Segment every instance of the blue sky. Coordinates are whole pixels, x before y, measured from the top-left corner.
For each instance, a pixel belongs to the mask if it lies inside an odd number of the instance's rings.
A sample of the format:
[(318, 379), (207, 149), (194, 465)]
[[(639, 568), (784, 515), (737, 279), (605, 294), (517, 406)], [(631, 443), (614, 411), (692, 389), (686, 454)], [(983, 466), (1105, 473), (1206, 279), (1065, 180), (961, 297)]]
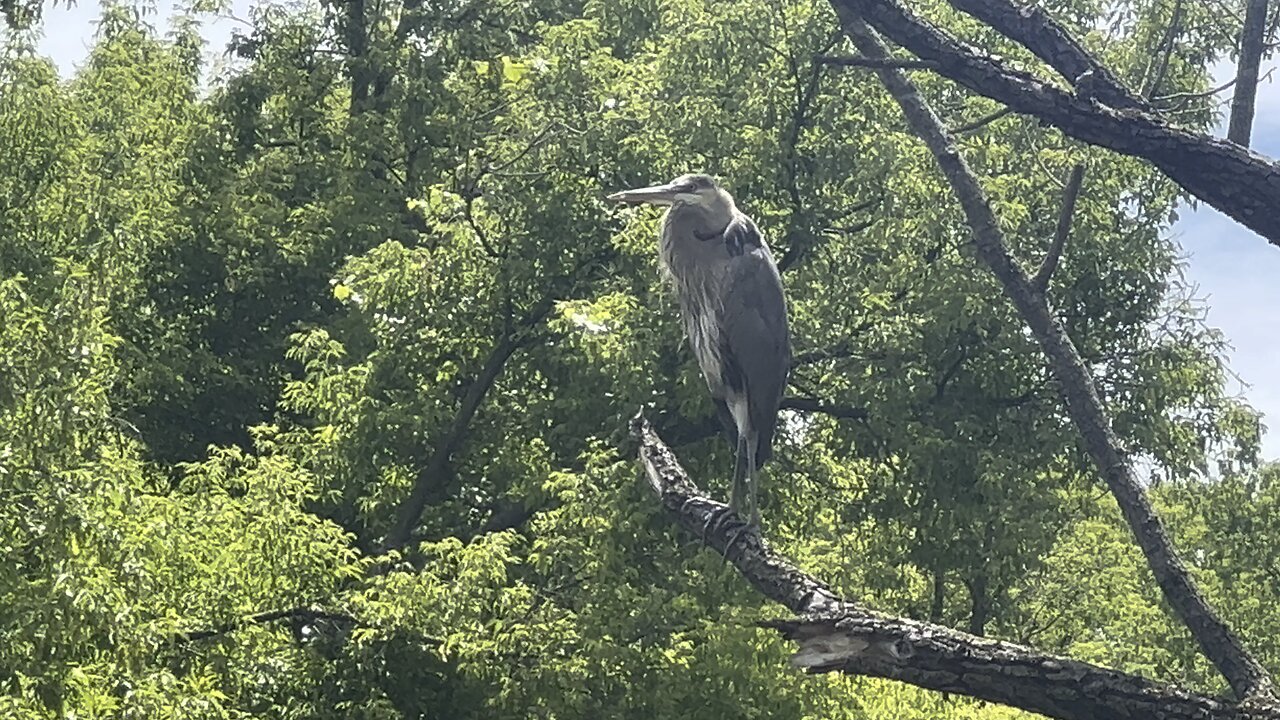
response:
[[(1219, 328), (1232, 345), (1231, 367), (1244, 383), (1243, 394), (1253, 406), (1265, 414), (1264, 421), (1273, 428), (1264, 437), (1264, 457), (1280, 460), (1280, 249), (1213, 209), (1201, 205), (1195, 212), (1184, 212), (1173, 230), (1174, 237), (1189, 255), (1185, 273), (1188, 280), (1199, 286), (1199, 295), (1208, 300), (1208, 325)], [(1280, 84), (1264, 81), (1259, 90), (1252, 145), (1255, 151), (1272, 158), (1280, 157)], [(1221, 78), (1231, 78), (1234, 68), (1224, 66), (1215, 69)], [(1269, 63), (1262, 68), (1264, 72), (1276, 63)]]
[[(1280, 367), (1280, 295), (1280, 250), (1214, 210), (1203, 206), (1193, 211), (1185, 208), (1172, 233), (1188, 255), (1186, 275), (1209, 305), (1207, 323), (1220, 329), (1232, 345), (1229, 364), (1245, 385), (1237, 387), (1254, 407), (1265, 413), (1264, 421), (1276, 428), (1264, 437), (1264, 456), (1274, 459), (1280, 458)], [(87, 55), (100, 5), (82, 1), (76, 5), (47, 8), (41, 51), (55, 59), (66, 76)], [(1265, 81), (1259, 88), (1253, 148), (1269, 157), (1280, 157), (1280, 85)], [(205, 23), (210, 59), (218, 59), (237, 22), (233, 17), (225, 16)], [(158, 0), (153, 22), (161, 28), (175, 5), (168, 0)], [(229, 16), (247, 17), (250, 0), (232, 0)], [(1223, 65), (1214, 73), (1224, 79), (1233, 75), (1232, 66)]]

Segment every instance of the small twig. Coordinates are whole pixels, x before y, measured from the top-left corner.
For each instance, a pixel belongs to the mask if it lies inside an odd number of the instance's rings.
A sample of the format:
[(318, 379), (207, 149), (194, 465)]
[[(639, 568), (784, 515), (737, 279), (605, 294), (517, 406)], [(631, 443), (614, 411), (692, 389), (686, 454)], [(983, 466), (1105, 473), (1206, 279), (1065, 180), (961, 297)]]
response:
[(938, 69), (939, 65), (935, 62), (927, 60), (910, 59), (854, 57), (828, 56), (815, 56), (815, 62), (821, 65), (875, 69), (893, 69), (916, 70)]
[(780, 409), (785, 409), (822, 414), (841, 419), (865, 420), (869, 419), (869, 411), (865, 408), (830, 404), (814, 398), (790, 397), (783, 399), (780, 404)]
[(1043, 260), (1039, 269), (1030, 283), (1035, 291), (1042, 294), (1047, 291), (1049, 282), (1058, 265), (1071, 229), (1072, 220), (1082, 184), (1084, 173), (1084, 163), (1077, 163), (1072, 169), (1064, 191), (1063, 203), (1060, 212), (1054, 237), (1050, 249)]
[(472, 192), (468, 192), (465, 197), (463, 215), (484, 251), (491, 259), (502, 260), (506, 257), (497, 251), (489, 239), (488, 235), (480, 226), (474, 216), (473, 204), (476, 197)]
[(1183, 101), (1193, 99), (1209, 97), (1230, 88), (1236, 84), (1236, 77), (1214, 88), (1208, 90), (1197, 92), (1186, 92), (1178, 93), (1152, 98), (1152, 102), (1161, 104), (1174, 101)]
[(1168, 70), (1168, 65), (1175, 48), (1178, 35), (1181, 31), (1183, 4), (1182, 0), (1175, 0), (1174, 8), (1166, 31), (1157, 49), (1158, 62), (1154, 74), (1144, 78), (1141, 96), (1149, 100), (1159, 88), (1163, 82)]
[(1011, 108), (1007, 107), (1001, 109), (967, 124), (959, 126), (949, 131), (954, 134), (958, 134), (970, 132), (981, 128), (1006, 116), (1013, 112)]

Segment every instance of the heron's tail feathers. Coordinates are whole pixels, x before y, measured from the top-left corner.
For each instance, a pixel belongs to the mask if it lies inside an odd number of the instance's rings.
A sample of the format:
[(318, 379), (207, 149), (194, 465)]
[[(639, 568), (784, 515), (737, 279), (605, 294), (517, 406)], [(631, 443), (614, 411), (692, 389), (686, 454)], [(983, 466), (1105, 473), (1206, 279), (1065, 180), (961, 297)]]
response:
[[(726, 402), (721, 399), (714, 399), (716, 412), (730, 446), (736, 450), (738, 442), (738, 427)], [(772, 449), (773, 427), (769, 427), (757, 433), (755, 455), (754, 470), (758, 470), (773, 457)]]

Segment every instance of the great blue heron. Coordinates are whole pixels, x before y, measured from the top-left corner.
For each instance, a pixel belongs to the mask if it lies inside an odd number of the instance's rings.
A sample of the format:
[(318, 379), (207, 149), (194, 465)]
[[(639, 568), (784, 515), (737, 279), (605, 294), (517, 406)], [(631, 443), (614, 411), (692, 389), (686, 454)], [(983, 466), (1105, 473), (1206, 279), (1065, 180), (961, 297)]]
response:
[(755, 222), (736, 208), (733, 197), (706, 174), (689, 174), (665, 184), (619, 192), (607, 197), (614, 201), (668, 206), (660, 231), (660, 260), (674, 285), (686, 333), (729, 439), (735, 447), (735, 467), (729, 507), (738, 514), (749, 510), (749, 522), (759, 527), (757, 471), (770, 458), (779, 405), (790, 367), (788, 316), (779, 271)]

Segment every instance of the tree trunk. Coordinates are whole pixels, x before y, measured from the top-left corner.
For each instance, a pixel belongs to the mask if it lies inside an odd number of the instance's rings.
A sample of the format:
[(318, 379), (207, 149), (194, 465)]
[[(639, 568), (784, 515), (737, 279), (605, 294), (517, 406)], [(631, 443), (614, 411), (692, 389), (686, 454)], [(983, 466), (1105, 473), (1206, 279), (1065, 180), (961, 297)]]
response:
[(1257, 87), (1261, 58), (1263, 52), (1268, 0), (1249, 0), (1240, 39), (1240, 52), (1227, 136), (1228, 140), (1245, 147), (1249, 147), (1254, 116)]

